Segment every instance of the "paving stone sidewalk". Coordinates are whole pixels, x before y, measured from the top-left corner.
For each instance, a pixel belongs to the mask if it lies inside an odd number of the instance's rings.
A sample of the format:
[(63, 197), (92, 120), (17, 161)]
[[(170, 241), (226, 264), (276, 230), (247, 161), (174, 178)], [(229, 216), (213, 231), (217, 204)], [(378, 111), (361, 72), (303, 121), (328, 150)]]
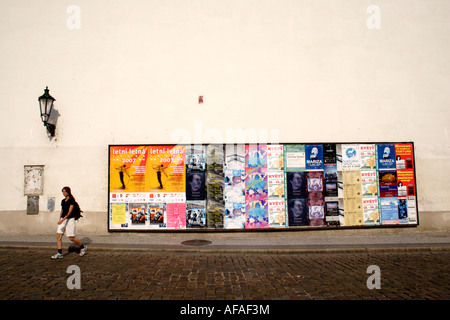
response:
[[(284, 254), (254, 253), (150, 252), (118, 250), (94, 250), (81, 257), (74, 251), (65, 253), (65, 258), (58, 260), (49, 259), (55, 250), (47, 249), (26, 249), (0, 248), (0, 299), (63, 300), (83, 299), (92, 300), (128, 299), (139, 300), (294, 300), (332, 299), (357, 300), (425, 299), (429, 300), (450, 299), (450, 275), (449, 271), (450, 251), (405, 251), (353, 253), (296, 253)], [(367, 282), (372, 273), (367, 272), (368, 266), (378, 266), (380, 271), (380, 289), (368, 289)], [(67, 283), (74, 271), (67, 273), (69, 266), (78, 266), (80, 271), (80, 289), (69, 289)]]

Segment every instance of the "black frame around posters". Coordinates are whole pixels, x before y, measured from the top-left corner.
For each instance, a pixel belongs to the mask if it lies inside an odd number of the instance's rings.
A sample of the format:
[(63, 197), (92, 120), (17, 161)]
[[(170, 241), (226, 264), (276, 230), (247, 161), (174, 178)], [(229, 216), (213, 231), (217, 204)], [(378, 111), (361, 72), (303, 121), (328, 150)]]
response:
[(140, 232), (165, 231), (266, 231), (396, 227), (416, 227), (419, 223), (414, 148), (414, 142), (339, 143), (211, 144), (192, 145), (184, 144), (156, 144), (108, 145), (108, 228), (109, 232), (124, 231)]

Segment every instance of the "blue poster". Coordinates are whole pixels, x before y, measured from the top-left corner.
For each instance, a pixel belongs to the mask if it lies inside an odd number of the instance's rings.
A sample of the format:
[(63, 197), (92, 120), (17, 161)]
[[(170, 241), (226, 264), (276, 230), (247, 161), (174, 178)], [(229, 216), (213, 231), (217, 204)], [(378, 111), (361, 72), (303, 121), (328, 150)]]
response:
[(399, 219), (399, 215), (398, 200), (396, 197), (388, 197), (384, 198), (380, 198), (381, 214), (382, 225), (383, 224), (397, 224)]
[(377, 146), (378, 160), (378, 169), (382, 170), (383, 169), (396, 169), (395, 158), (395, 148), (394, 144), (378, 144)]
[(305, 145), (306, 170), (322, 170), (324, 169), (323, 162), (323, 146), (320, 144), (316, 144), (312, 145)]

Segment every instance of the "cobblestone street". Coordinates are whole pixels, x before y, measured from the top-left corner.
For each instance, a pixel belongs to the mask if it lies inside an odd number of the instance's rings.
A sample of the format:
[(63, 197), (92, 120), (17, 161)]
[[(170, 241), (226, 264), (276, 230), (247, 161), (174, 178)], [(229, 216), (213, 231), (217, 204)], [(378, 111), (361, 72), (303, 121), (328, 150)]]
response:
[[(179, 253), (91, 250), (82, 258), (75, 252), (66, 253), (64, 259), (56, 260), (49, 259), (55, 250), (41, 249), (14, 249), (0, 248), (0, 300), (53, 300), (70, 300), (75, 299), (98, 300), (122, 299), (169, 300), (298, 300), (325, 299), (366, 300), (371, 299), (388, 300), (395, 299), (408, 300), (412, 299), (443, 300), (450, 299), (450, 276), (449, 272), (450, 250), (436, 251), (432, 250), (361, 253), (324, 253), (272, 254), (250, 253)], [(380, 289), (368, 289), (367, 282), (372, 273), (367, 273), (367, 268), (372, 265), (379, 266), (381, 273)], [(81, 288), (68, 290), (67, 279), (73, 275), (67, 272), (70, 265), (79, 266)]]

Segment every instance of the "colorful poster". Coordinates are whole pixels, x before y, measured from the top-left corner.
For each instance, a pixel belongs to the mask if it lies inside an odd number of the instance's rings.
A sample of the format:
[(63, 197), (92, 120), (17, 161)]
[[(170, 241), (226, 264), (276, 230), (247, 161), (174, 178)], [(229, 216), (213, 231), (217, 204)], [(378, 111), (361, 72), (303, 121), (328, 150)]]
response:
[(398, 200), (398, 212), (399, 222), (400, 224), (404, 224), (409, 222), (408, 219), (407, 205), (407, 201), (406, 197), (404, 198), (397, 198)]
[(414, 169), (414, 164), (413, 147), (411, 143), (406, 143), (408, 144), (395, 144), (395, 165), (397, 170), (412, 169)]
[(323, 172), (321, 171), (308, 171), (307, 173), (306, 171), (307, 189), (308, 193), (315, 192), (321, 192), (324, 190), (323, 183)]
[(225, 205), (224, 228), (229, 229), (244, 229), (246, 224), (245, 205), (245, 199), (241, 202), (231, 201), (226, 201)]
[(269, 198), (283, 198), (284, 200), (284, 192), (285, 188), (284, 181), (284, 172), (282, 171), (268, 171), (267, 173), (268, 189), (268, 194)]
[(224, 167), (225, 155), (224, 146), (220, 144), (211, 144), (206, 147), (206, 162), (207, 166), (206, 173), (206, 190), (207, 192), (206, 213), (207, 228), (224, 228), (225, 203), (224, 194), (225, 182)]
[(268, 170), (283, 171), (284, 169), (284, 160), (283, 145), (267, 145), (267, 166)]
[(247, 168), (255, 169), (258, 168), (267, 168), (267, 146), (265, 145), (246, 145), (245, 148), (245, 163)]
[(338, 191), (337, 170), (337, 165), (335, 164), (327, 164), (323, 167), (325, 167), (324, 176), (325, 177), (324, 182), (324, 197), (337, 197), (338, 195)]
[(304, 171), (306, 167), (305, 150), (305, 145), (300, 144), (297, 144), (293, 145), (285, 145), (284, 147), (285, 167), (285, 171)]
[(269, 222), (269, 227), (285, 227), (286, 225), (286, 213), (285, 202), (284, 198), (279, 198), (281, 199), (270, 199), (268, 200)]
[(256, 169), (250, 169), (246, 170), (246, 177), (245, 182), (246, 192), (245, 196), (247, 201), (260, 200), (268, 200), (268, 187), (267, 168), (258, 168)]
[(147, 204), (143, 203), (132, 203), (134, 204), (129, 204), (130, 216), (131, 220), (131, 224), (137, 226), (145, 226), (148, 219)]
[(375, 225), (380, 223), (380, 217), (378, 203), (378, 197), (363, 197), (362, 199), (363, 211), (364, 221), (363, 225)]
[(336, 144), (323, 144), (323, 152), (324, 164), (336, 164), (337, 160), (337, 151)]
[(414, 152), (412, 143), (354, 144), (278, 144), (272, 145), (250, 144), (222, 145), (147, 145), (109, 146), (109, 208), (108, 228), (122, 230), (165, 228), (177, 229), (190, 228), (230, 228), (234, 229), (253, 228), (311, 226), (349, 226), (387, 224), (418, 224)]
[(322, 199), (308, 199), (307, 203), (308, 205), (308, 213), (309, 225), (314, 226), (319, 226), (324, 225), (325, 211), (324, 207), (324, 203)]
[(225, 165), (227, 169), (232, 170), (245, 170), (245, 145), (226, 144), (225, 147)]
[(230, 144), (225, 146), (225, 156), (226, 160), (224, 172), (225, 185), (224, 188), (225, 210), (224, 223), (224, 228), (229, 229), (241, 229), (245, 228), (245, 193), (246, 189), (245, 184), (245, 145), (236, 145)]
[(361, 144), (359, 145), (361, 164), (361, 170), (374, 170), (378, 167), (377, 166), (376, 147), (375, 144)]
[(360, 152), (359, 145), (353, 144), (342, 144), (342, 162), (343, 170), (356, 170), (360, 169)]
[(205, 228), (206, 226), (206, 201), (186, 201), (186, 228)]
[(245, 200), (245, 170), (239, 170), (225, 169), (225, 181), (224, 194), (225, 202), (237, 202), (239, 203)]
[(415, 187), (414, 170), (408, 169), (410, 170), (397, 170), (396, 175), (397, 173), (397, 180), (398, 196), (400, 197), (411, 196), (415, 196)]
[(206, 178), (204, 172), (187, 172), (186, 175), (186, 200), (206, 200)]
[(154, 191), (159, 192), (163, 191), (166, 192), (185, 192), (185, 146), (148, 146), (148, 155), (146, 171), (146, 187), (145, 191), (150, 192)]
[(308, 226), (307, 207), (306, 199), (304, 198), (298, 198), (296, 199), (289, 199), (288, 202), (288, 222), (289, 226)]
[(363, 197), (367, 196), (371, 197), (379, 195), (378, 194), (378, 182), (377, 171), (375, 170), (361, 170), (361, 177), (362, 195)]
[(125, 204), (112, 204), (111, 207), (112, 224), (114, 224), (121, 225), (126, 223), (126, 217), (127, 205)]
[(380, 170), (394, 169), (396, 168), (395, 159), (395, 148), (393, 144), (379, 144), (377, 146), (378, 168)]
[(325, 204), (325, 222), (326, 222), (328, 226), (339, 226), (339, 206), (338, 201), (326, 201)]
[(417, 212), (416, 201), (416, 197), (410, 196), (412, 197), (407, 197), (407, 206), (408, 218), (408, 222), (411, 224), (416, 224), (418, 223), (417, 218)]
[(306, 147), (305, 148), (306, 170), (322, 170), (324, 169), (323, 164), (324, 166), (323, 159), (323, 146), (320, 144), (308, 144), (304, 146)]
[(246, 190), (245, 195), (246, 228), (267, 228), (269, 223), (268, 204), (268, 188), (267, 165), (267, 146), (263, 145), (245, 145), (245, 186)]
[(201, 145), (195, 145), (193, 146), (187, 146), (186, 149), (186, 172), (204, 172), (206, 169), (206, 151), (205, 146)]
[(246, 207), (245, 209), (247, 217), (246, 220), (246, 228), (267, 228), (269, 225), (268, 209), (268, 205), (267, 200), (254, 200), (246, 201)]
[(109, 170), (110, 184), (110, 192), (146, 192), (148, 182), (146, 180), (148, 152), (148, 147), (140, 146), (118, 146), (114, 147), (110, 147), (110, 166)]
[(166, 207), (167, 213), (167, 228), (180, 229), (185, 228), (186, 226), (186, 204), (184, 203), (167, 203)]
[(397, 171), (395, 170), (379, 170), (379, 196), (382, 197), (396, 197), (398, 192), (397, 187)]
[(362, 192), (361, 179), (361, 170), (353, 170), (351, 171), (343, 171), (343, 185), (344, 221), (344, 225), (348, 226), (361, 225), (363, 224)]
[(149, 204), (149, 220), (150, 218), (149, 224), (150, 228), (159, 228), (166, 227), (166, 203), (156, 202), (154, 203)]
[(289, 199), (296, 198), (306, 198), (307, 194), (306, 195), (307, 190), (306, 173), (305, 171), (301, 171), (297, 172), (290, 171), (286, 173), (287, 196)]
[(399, 221), (398, 200), (396, 197), (386, 197), (384, 198), (380, 198), (381, 216), (382, 225), (383, 224), (398, 224)]

